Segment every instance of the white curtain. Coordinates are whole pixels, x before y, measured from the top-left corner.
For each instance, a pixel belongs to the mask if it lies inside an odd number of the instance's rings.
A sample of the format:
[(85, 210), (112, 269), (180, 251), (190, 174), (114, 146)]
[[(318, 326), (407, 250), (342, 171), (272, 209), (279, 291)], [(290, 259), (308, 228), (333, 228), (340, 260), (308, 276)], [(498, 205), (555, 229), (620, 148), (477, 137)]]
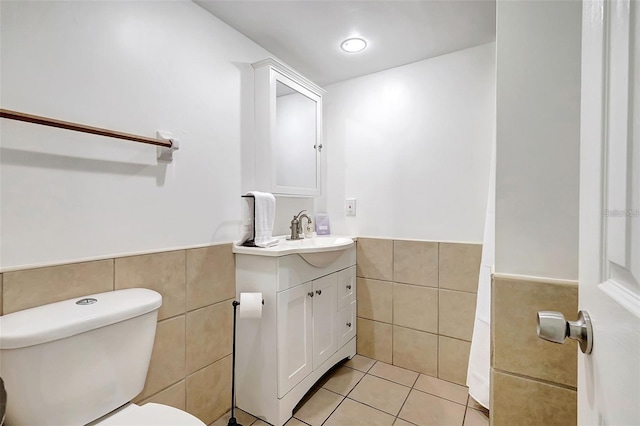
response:
[(491, 272), (494, 264), (495, 250), (495, 185), (496, 149), (494, 140), (492, 152), (488, 195), (481, 262), (478, 285), (476, 314), (472, 339), (467, 378), (467, 384), (469, 388), (469, 394), (484, 407), (489, 408), (490, 396), (490, 342), (491, 300)]

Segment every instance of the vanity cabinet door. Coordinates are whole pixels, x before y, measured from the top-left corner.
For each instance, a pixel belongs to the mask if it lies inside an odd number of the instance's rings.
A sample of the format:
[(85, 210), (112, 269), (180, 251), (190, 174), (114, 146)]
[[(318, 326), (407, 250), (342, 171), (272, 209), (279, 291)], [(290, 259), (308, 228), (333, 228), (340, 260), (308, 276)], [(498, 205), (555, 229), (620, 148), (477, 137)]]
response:
[(348, 342), (356, 335), (356, 302), (355, 300), (347, 306), (339, 311), (336, 323), (338, 342), (338, 349), (345, 345)]
[(313, 281), (314, 298), (313, 299), (313, 369), (317, 368), (332, 355), (337, 351), (337, 338), (335, 324), (337, 313), (337, 274), (335, 273)]
[(356, 266), (351, 267), (338, 272), (338, 310), (341, 310), (350, 304), (355, 301), (356, 289)]
[(315, 297), (314, 297), (312, 281), (286, 290), (277, 294), (277, 330), (278, 366), (278, 398), (281, 398), (311, 372), (313, 367), (313, 326), (312, 322)]

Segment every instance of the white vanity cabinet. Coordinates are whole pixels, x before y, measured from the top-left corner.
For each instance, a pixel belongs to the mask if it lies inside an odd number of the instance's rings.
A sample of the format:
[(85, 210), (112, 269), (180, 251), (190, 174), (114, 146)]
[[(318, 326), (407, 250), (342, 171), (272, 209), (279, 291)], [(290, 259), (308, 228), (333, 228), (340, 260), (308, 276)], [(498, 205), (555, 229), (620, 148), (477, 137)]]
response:
[(250, 319), (238, 318), (236, 357), (236, 405), (241, 409), (276, 426), (281, 426), (291, 417), (293, 409), (320, 377), (342, 359), (352, 357), (356, 354), (355, 297), (355, 273), (356, 251), (353, 246), (340, 254), (330, 265), (323, 267), (312, 266), (297, 254), (276, 257), (260, 256), (236, 253), (236, 286), (238, 295), (243, 292), (262, 292), (264, 301), (261, 319)]
[(256, 136), (255, 147), (255, 164), (256, 182), (259, 190), (276, 194), (303, 196), (320, 196), (320, 174), (323, 143), (322, 134), (322, 97), (325, 91), (292, 69), (271, 57), (254, 64), (254, 107)]

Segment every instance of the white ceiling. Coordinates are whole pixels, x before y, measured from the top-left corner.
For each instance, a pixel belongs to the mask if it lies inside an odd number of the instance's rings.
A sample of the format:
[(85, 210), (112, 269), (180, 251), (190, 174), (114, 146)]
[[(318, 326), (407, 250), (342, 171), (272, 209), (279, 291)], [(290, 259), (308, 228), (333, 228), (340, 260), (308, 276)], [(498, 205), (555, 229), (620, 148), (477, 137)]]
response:
[[(282, 1), (262, 0), (194, 0), (201, 6), (272, 53), (308, 78), (321, 86), (452, 52), (490, 42), (495, 40), (495, 0), (467, 0), (361, 1), (295, 0)], [(353, 36), (361, 36), (367, 40), (369, 46), (363, 52), (350, 54), (342, 51), (339, 46), (342, 41)]]

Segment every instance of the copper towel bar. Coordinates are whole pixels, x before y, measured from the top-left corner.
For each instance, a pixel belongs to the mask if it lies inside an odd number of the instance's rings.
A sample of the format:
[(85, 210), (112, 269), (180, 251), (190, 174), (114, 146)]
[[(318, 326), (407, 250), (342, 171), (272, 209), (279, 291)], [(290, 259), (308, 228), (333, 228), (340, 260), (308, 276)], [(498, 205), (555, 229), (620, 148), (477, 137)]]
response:
[(81, 132), (127, 140), (142, 143), (154, 145), (167, 148), (172, 148), (173, 144), (173, 140), (165, 140), (135, 135), (91, 126), (39, 116), (24, 113), (5, 109), (0, 109), (0, 117), (15, 120), (64, 129)]

